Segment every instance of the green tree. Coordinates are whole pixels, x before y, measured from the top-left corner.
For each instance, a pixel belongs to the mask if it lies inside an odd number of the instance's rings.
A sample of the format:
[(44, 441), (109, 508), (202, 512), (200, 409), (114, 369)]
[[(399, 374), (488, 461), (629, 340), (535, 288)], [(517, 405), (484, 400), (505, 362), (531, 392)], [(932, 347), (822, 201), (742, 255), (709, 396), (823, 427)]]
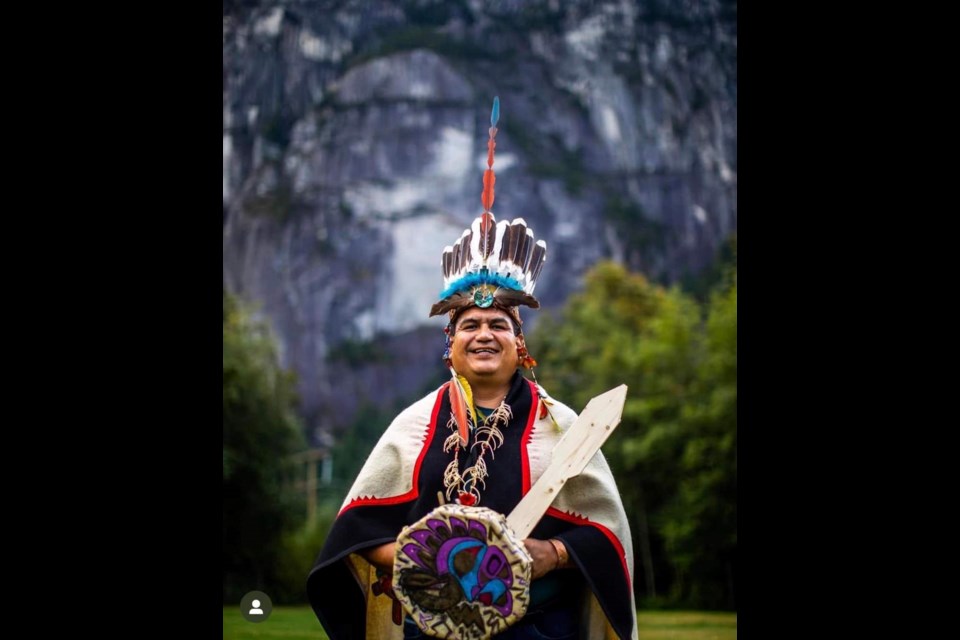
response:
[[(559, 317), (546, 316), (531, 337), (531, 349), (541, 363), (538, 374), (549, 392), (579, 411), (591, 397), (625, 382), (629, 390), (621, 424), (603, 449), (616, 477), (631, 522), (637, 553), (637, 594), (648, 598), (676, 604), (722, 606), (733, 580), (717, 582), (715, 567), (705, 561), (716, 539), (735, 540), (735, 479), (736, 298), (732, 300), (733, 345), (730, 341), (731, 302), (721, 296), (712, 298), (711, 308), (723, 302), (704, 324), (704, 311), (694, 298), (677, 288), (664, 289), (616, 264), (603, 261), (586, 274), (583, 291), (571, 297)], [(732, 351), (733, 412), (729, 411), (731, 347)], [(733, 449), (732, 471), (727, 455)]]
[(664, 537), (678, 575), (678, 591), (684, 599), (703, 607), (735, 608), (735, 579), (737, 532), (736, 508), (737, 488), (737, 297), (736, 274), (733, 270), (725, 286), (711, 295), (705, 333), (705, 356), (700, 363), (695, 390), (683, 413), (683, 444), (678, 491), (664, 512)]
[(223, 563), (223, 603), (238, 601), (246, 591), (257, 589), (276, 594), (277, 570), (283, 537), (300, 524), (302, 508), (289, 483), (293, 470), (289, 461), (290, 454), (303, 448), (302, 430), (295, 412), (297, 402), (294, 375), (279, 368), (274, 339), (265, 323), (256, 321), (249, 310), (234, 297), (223, 292), (223, 447), (222, 451)]

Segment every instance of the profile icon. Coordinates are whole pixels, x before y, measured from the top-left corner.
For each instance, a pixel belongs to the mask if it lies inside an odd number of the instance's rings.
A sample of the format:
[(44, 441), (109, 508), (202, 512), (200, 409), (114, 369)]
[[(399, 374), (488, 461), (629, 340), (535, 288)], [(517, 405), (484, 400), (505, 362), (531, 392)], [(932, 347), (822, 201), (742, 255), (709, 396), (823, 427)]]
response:
[(265, 621), (270, 615), (272, 611), (272, 602), (269, 596), (265, 593), (261, 591), (250, 591), (242, 597), (240, 604), (240, 611), (245, 620), (257, 623)]

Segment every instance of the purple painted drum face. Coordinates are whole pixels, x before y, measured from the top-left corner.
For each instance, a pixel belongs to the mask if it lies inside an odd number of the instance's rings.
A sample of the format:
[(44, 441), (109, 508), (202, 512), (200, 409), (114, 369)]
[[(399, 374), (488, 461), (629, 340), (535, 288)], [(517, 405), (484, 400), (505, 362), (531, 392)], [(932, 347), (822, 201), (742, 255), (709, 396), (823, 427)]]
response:
[(398, 539), (398, 549), (395, 561), (395, 591), (398, 599), (410, 615), (426, 633), (440, 637), (452, 635), (468, 638), (478, 638), (501, 632), (525, 613), (529, 600), (530, 560), (522, 543), (513, 539), (502, 515), (485, 508), (456, 505), (444, 505), (402, 532)]

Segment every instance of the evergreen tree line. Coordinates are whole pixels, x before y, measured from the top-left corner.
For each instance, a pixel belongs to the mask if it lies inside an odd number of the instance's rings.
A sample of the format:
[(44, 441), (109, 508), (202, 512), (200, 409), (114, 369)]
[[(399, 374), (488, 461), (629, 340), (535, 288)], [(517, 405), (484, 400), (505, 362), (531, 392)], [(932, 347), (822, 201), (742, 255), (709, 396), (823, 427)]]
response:
[(266, 323), (256, 320), (253, 311), (224, 291), (223, 298), (223, 472), (222, 497), (223, 521), (223, 604), (238, 603), (247, 591), (261, 590), (271, 595), (275, 602), (283, 589), (278, 588), (286, 561), (286, 536), (302, 527), (304, 519), (302, 500), (290, 488), (295, 469), (290, 462), (290, 455), (305, 448), (301, 424), (296, 412), (295, 376), (279, 367), (275, 339)]
[(631, 525), (635, 555), (635, 592), (640, 606), (735, 609), (737, 465), (737, 294), (735, 261), (702, 302), (677, 287), (666, 289), (611, 262), (603, 262), (587, 273), (582, 291), (571, 297), (559, 315), (546, 314), (527, 342), (538, 361), (537, 376), (547, 392), (579, 412), (596, 395), (623, 383), (629, 386), (621, 424), (602, 449), (614, 473)]

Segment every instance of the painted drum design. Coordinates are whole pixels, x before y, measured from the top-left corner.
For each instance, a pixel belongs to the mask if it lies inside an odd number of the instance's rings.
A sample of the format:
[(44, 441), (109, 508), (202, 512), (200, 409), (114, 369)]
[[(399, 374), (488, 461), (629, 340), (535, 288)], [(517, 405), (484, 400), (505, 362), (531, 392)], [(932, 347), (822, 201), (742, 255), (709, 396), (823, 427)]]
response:
[(508, 527), (505, 516), (488, 508), (448, 504), (438, 507), (414, 524), (404, 528), (398, 537), (394, 565), (394, 591), (405, 610), (424, 632), (438, 638), (474, 639), (487, 638), (503, 631), (523, 616), (529, 603), (532, 560), (523, 544)]

